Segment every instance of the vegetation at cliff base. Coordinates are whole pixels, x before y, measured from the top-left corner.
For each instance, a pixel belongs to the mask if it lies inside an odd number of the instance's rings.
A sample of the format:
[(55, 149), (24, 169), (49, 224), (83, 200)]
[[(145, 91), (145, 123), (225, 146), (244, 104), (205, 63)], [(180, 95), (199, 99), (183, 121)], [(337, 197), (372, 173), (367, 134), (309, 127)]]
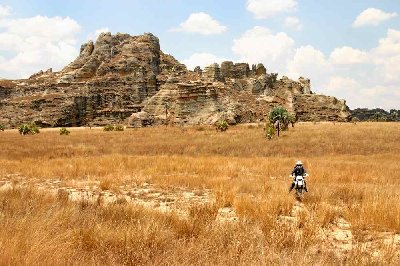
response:
[(221, 132), (225, 132), (229, 127), (228, 123), (226, 122), (228, 121), (223, 120), (219, 120), (221, 121), (218, 121), (215, 123), (215, 127), (217, 131)]
[(122, 125), (105, 125), (107, 126), (103, 127), (103, 130), (106, 131), (124, 131), (124, 126)]
[(19, 126), (18, 130), (21, 136), (22, 135), (32, 135), (39, 134), (40, 132), (39, 127), (33, 122), (29, 123), (26, 123)]
[(70, 132), (67, 128), (63, 127), (61, 128), (60, 129), (60, 135), (69, 135), (70, 133)]

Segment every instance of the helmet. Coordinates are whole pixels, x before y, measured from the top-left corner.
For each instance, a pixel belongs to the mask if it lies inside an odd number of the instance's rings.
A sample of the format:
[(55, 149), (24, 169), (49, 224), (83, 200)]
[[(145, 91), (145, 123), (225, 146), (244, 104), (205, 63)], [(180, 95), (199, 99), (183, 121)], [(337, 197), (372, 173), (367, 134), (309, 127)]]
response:
[(297, 161), (296, 164), (297, 165), (302, 165), (302, 162), (301, 161)]

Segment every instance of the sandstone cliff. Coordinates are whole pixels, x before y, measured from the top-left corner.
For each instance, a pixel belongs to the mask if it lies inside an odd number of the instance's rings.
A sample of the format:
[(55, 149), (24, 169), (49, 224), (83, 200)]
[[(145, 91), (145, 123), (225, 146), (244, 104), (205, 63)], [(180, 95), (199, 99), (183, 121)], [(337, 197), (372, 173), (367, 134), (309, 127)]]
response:
[(245, 63), (224, 62), (220, 65), (214, 64), (202, 70), (198, 68), (191, 72), (173, 57), (161, 52), (158, 38), (149, 33), (138, 36), (105, 33), (100, 35), (95, 43), (91, 42), (82, 45), (79, 57), (59, 72), (54, 72), (50, 69), (33, 74), (29, 79), (10, 81), (0, 80), (0, 123), (12, 128), (23, 122), (34, 121), (42, 126), (66, 126), (99, 125), (125, 123), (136, 126), (166, 123), (183, 124), (213, 123), (219, 119), (225, 119), (232, 123), (253, 122), (262, 120), (273, 106), (282, 105), (297, 115), (301, 121), (318, 120), (346, 121), (349, 117), (349, 111), (344, 101), (340, 101), (333, 97), (313, 94), (310, 89), (310, 81), (304, 78), (294, 81), (284, 77), (278, 80), (276, 74), (268, 73), (265, 67), (261, 64), (250, 66)]

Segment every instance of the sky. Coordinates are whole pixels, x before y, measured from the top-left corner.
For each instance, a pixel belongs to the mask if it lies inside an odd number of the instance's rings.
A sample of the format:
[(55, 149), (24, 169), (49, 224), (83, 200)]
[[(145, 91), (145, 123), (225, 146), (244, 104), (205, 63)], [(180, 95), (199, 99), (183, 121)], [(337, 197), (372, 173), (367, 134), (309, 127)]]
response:
[(191, 69), (198, 65), (204, 67), (212, 63), (228, 60), (236, 62), (263, 63), (269, 72), (275, 72), (293, 79), (303, 76), (311, 79), (313, 92), (345, 98), (350, 108), (365, 107), (371, 108), (400, 109), (400, 0), (217, 0), (116, 0), (112, 1), (98, 0), (63, 1), (53, 0), (0, 0), (0, 78), (15, 79), (28, 77), (33, 73), (50, 68), (57, 72), (78, 56), (81, 43), (96, 39), (100, 32), (127, 33), (137, 36), (149, 31), (159, 37), (162, 51), (172, 55)]

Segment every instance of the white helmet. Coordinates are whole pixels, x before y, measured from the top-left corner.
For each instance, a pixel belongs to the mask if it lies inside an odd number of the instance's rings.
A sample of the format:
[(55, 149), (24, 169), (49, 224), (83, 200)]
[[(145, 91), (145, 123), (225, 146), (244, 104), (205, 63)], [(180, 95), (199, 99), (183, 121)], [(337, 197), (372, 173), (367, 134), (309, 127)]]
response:
[(297, 161), (296, 164), (297, 165), (302, 165), (302, 162), (301, 161)]

